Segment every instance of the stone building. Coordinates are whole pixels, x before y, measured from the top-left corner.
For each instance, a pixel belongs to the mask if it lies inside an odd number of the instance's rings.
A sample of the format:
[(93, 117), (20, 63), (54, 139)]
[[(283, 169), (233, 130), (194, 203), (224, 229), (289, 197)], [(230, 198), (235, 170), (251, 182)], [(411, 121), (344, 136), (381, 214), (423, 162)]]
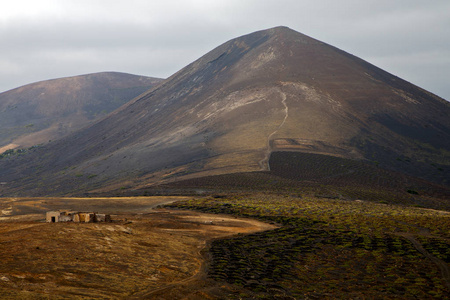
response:
[(57, 211), (50, 211), (46, 213), (46, 222), (54, 223), (57, 222), (83, 222), (87, 223), (96, 222), (111, 222), (111, 217), (107, 214), (98, 214), (94, 212), (79, 212), (63, 210)]
[(73, 221), (76, 222), (84, 222), (86, 223), (95, 222), (95, 213), (91, 212), (80, 212), (75, 215), (74, 216)]
[(65, 222), (72, 221), (74, 217), (75, 214), (77, 214), (77, 212), (69, 211), (65, 210), (61, 210), (59, 211), (50, 211), (46, 213), (46, 221), (49, 222), (53, 223), (58, 222)]

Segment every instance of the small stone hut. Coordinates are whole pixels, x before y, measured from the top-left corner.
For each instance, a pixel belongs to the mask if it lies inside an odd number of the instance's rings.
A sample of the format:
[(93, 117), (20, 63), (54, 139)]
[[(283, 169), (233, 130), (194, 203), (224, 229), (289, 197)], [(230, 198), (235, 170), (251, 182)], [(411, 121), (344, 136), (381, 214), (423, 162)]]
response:
[(97, 222), (111, 222), (111, 217), (107, 214), (98, 214), (94, 212), (77, 212), (71, 211), (62, 210), (58, 211), (50, 211), (46, 213), (46, 222), (54, 223), (57, 222), (82, 222), (86, 223)]
[(111, 222), (111, 216), (108, 214), (95, 214), (95, 222)]
[(72, 221), (75, 214), (77, 214), (77, 212), (69, 211), (65, 210), (62, 210), (58, 211), (50, 211), (46, 213), (46, 221), (49, 222), (53, 223), (58, 222), (67, 222)]
[(91, 212), (80, 212), (75, 215), (74, 216), (73, 221), (76, 222), (84, 222), (86, 223), (95, 222), (95, 213)]

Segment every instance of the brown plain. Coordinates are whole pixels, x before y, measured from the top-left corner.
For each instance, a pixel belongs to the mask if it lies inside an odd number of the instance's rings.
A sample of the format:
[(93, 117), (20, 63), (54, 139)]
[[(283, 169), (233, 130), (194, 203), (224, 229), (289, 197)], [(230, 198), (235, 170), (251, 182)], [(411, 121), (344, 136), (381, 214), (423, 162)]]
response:
[[(201, 252), (211, 240), (237, 234), (242, 234), (271, 229), (275, 226), (248, 219), (239, 219), (231, 216), (206, 214), (193, 212), (152, 209), (158, 204), (174, 202), (175, 197), (144, 197), (121, 199), (116, 198), (106, 199), (54, 198), (52, 202), (47, 199), (2, 199), (5, 213), (0, 221), (0, 249), (2, 264), (0, 264), (0, 294), (2, 299), (14, 299), (105, 298), (111, 299), (124, 297), (174, 299), (187, 296), (195, 298), (203, 293), (202, 287), (206, 279), (205, 258)], [(84, 206), (87, 210), (98, 209), (104, 212), (115, 212), (112, 223), (45, 223), (43, 211), (54, 208), (56, 202), (71, 207)], [(123, 209), (130, 203), (131, 210)], [(184, 197), (176, 197), (180, 201)]]

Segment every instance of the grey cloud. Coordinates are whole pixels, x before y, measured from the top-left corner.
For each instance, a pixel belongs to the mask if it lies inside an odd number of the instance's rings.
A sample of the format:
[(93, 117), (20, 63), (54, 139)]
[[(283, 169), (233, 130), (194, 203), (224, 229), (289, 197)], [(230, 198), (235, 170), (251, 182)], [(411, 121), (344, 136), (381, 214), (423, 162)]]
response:
[(450, 26), (450, 4), (447, 0), (425, 1), (421, 0), (377, 1), (344, 0), (340, 1), (285, 0), (209, 1), (204, 0), (176, 1), (146, 1), (142, 0), (108, 1), (68, 1), (52, 3), (57, 7), (32, 18), (25, 14), (6, 20), (0, 20), (0, 92), (31, 82), (51, 78), (103, 71), (119, 71), (158, 77), (167, 77), (215, 47), (232, 38), (258, 30), (284, 25), (358, 56), (445, 98), (450, 100), (450, 89), (444, 78), (450, 78), (450, 64), (448, 57), (450, 38), (446, 32)]

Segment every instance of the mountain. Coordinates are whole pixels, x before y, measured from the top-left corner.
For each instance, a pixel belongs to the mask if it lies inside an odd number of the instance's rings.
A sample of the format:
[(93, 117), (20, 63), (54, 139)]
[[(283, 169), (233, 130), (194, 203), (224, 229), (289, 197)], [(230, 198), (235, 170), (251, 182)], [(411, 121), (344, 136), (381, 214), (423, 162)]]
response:
[(57, 139), (86, 125), (95, 122), (110, 112), (159, 83), (161, 79), (114, 72), (106, 72), (44, 81), (23, 86), (0, 94), (0, 154), (9, 149), (29, 147)]
[(73, 194), (111, 191), (130, 188), (135, 189), (191, 178), (240, 172), (269, 171), (271, 153), (303, 152), (364, 161), (385, 168), (433, 181), (445, 186), (449, 177), (450, 123), (450, 104), (445, 100), (384, 71), (363, 60), (336, 48), (285, 27), (277, 27), (236, 38), (221, 45), (101, 120), (64, 138), (35, 149), (26, 154), (0, 160), (0, 181), (5, 183), (0, 193), (33, 195), (44, 194)]

